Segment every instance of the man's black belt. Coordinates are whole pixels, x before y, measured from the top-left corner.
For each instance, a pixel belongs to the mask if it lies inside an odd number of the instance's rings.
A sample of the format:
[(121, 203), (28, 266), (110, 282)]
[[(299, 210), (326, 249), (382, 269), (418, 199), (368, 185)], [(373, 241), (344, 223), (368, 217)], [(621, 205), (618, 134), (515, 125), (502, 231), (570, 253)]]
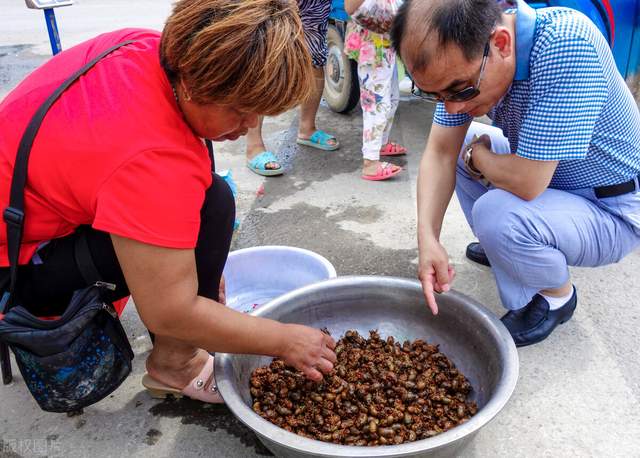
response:
[(630, 180), (624, 183), (614, 185), (604, 186), (594, 188), (595, 194), (597, 198), (613, 197), (625, 194), (632, 192), (636, 190), (636, 180), (640, 181), (640, 174), (638, 177)]

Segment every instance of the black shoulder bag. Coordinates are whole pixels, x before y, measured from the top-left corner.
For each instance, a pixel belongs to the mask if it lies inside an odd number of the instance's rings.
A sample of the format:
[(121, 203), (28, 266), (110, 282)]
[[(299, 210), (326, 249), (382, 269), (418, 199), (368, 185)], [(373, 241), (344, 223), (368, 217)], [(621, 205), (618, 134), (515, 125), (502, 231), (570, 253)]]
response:
[[(131, 372), (133, 352), (113, 306), (102, 299), (104, 289), (108, 284), (93, 279), (88, 284), (95, 281), (91, 286), (75, 292), (70, 303), (61, 317), (47, 320), (36, 317), (16, 302), (15, 292), (20, 250), (25, 220), (24, 193), (27, 178), (28, 160), (33, 142), (44, 117), (52, 105), (67, 88), (105, 56), (132, 41), (126, 41), (106, 50), (71, 76), (39, 107), (27, 127), (20, 142), (14, 167), (10, 193), (10, 204), (2, 214), (7, 227), (7, 239), (10, 267), (10, 294), (4, 317), (0, 322), (0, 360), (4, 384), (10, 383), (12, 377), (7, 345), (14, 353), (17, 364), (27, 386), (41, 408), (46, 411), (57, 412), (75, 411), (99, 401), (115, 390)], [(76, 249), (76, 257), (89, 272), (82, 273), (88, 278), (96, 273), (86, 246), (78, 245)]]

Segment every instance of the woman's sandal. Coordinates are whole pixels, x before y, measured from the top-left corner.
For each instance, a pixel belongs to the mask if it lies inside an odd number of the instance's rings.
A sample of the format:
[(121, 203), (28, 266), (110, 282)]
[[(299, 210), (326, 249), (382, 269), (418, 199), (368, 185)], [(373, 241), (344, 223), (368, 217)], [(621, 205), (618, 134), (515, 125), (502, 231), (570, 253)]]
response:
[(398, 168), (393, 170), (394, 164), (386, 162), (380, 162), (377, 167), (376, 175), (369, 175), (363, 174), (362, 177), (363, 179), (371, 181), (381, 181), (386, 180), (402, 172), (403, 168), (398, 166)]
[[(328, 151), (332, 151), (336, 150), (341, 146), (335, 136), (329, 134), (321, 130), (316, 130), (309, 139), (306, 139), (298, 137), (296, 141), (299, 144), (312, 147), (323, 150)], [(333, 144), (329, 143), (333, 139)]]
[[(277, 158), (271, 151), (264, 151), (251, 159), (247, 161), (247, 167), (257, 174), (264, 176), (273, 176), (282, 175), (284, 171)], [(267, 168), (267, 165), (271, 163), (272, 164), (278, 164), (278, 168)]]
[(170, 387), (154, 379), (149, 374), (145, 374), (142, 379), (142, 384), (153, 398), (162, 399), (172, 396), (178, 399), (184, 396), (207, 403), (225, 403), (218, 391), (214, 375), (214, 356), (209, 354), (209, 358), (205, 364), (201, 372), (182, 390)]
[(392, 142), (388, 142), (381, 148), (380, 152), (380, 156), (395, 156), (404, 155), (407, 153), (407, 149), (403, 146), (397, 143)]

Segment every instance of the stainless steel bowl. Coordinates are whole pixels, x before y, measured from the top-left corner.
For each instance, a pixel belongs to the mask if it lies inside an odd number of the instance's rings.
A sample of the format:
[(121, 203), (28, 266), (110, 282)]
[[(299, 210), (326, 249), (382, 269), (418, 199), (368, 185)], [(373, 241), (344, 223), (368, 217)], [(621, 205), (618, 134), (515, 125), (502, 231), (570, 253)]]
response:
[(217, 354), (215, 371), (218, 388), (229, 408), (238, 418), (255, 432), (263, 443), (278, 457), (418, 457), (455, 455), (504, 407), (514, 390), (518, 375), (518, 358), (515, 346), (507, 330), (498, 319), (478, 303), (460, 293), (452, 292), (438, 297), (440, 313), (434, 317), (426, 306), (419, 282), (403, 278), (373, 277), (341, 277), (304, 287), (281, 296), (260, 308), (254, 315), (275, 319), (283, 322), (304, 324), (318, 328), (327, 327), (334, 337), (341, 337), (348, 329), (355, 329), (367, 337), (369, 329), (377, 329), (382, 337), (393, 336), (400, 341), (420, 338), (440, 345), (440, 349), (467, 376), (474, 389), (470, 396), (479, 405), (478, 413), (467, 422), (446, 432), (428, 439), (395, 446), (363, 447), (337, 445), (305, 438), (286, 431), (263, 419), (252, 411), (249, 387), (250, 375), (253, 370), (270, 362), (270, 358), (250, 355)]

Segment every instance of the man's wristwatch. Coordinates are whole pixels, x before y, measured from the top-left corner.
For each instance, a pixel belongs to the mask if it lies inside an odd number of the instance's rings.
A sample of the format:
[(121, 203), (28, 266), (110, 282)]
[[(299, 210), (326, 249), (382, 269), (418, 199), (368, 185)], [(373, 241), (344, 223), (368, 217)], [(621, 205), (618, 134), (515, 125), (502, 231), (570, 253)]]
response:
[(472, 156), (474, 143), (469, 143), (465, 148), (463, 154), (463, 160), (465, 167), (466, 171), (475, 179), (482, 179), (484, 178), (483, 174), (479, 170), (475, 168), (473, 164), (473, 160)]

